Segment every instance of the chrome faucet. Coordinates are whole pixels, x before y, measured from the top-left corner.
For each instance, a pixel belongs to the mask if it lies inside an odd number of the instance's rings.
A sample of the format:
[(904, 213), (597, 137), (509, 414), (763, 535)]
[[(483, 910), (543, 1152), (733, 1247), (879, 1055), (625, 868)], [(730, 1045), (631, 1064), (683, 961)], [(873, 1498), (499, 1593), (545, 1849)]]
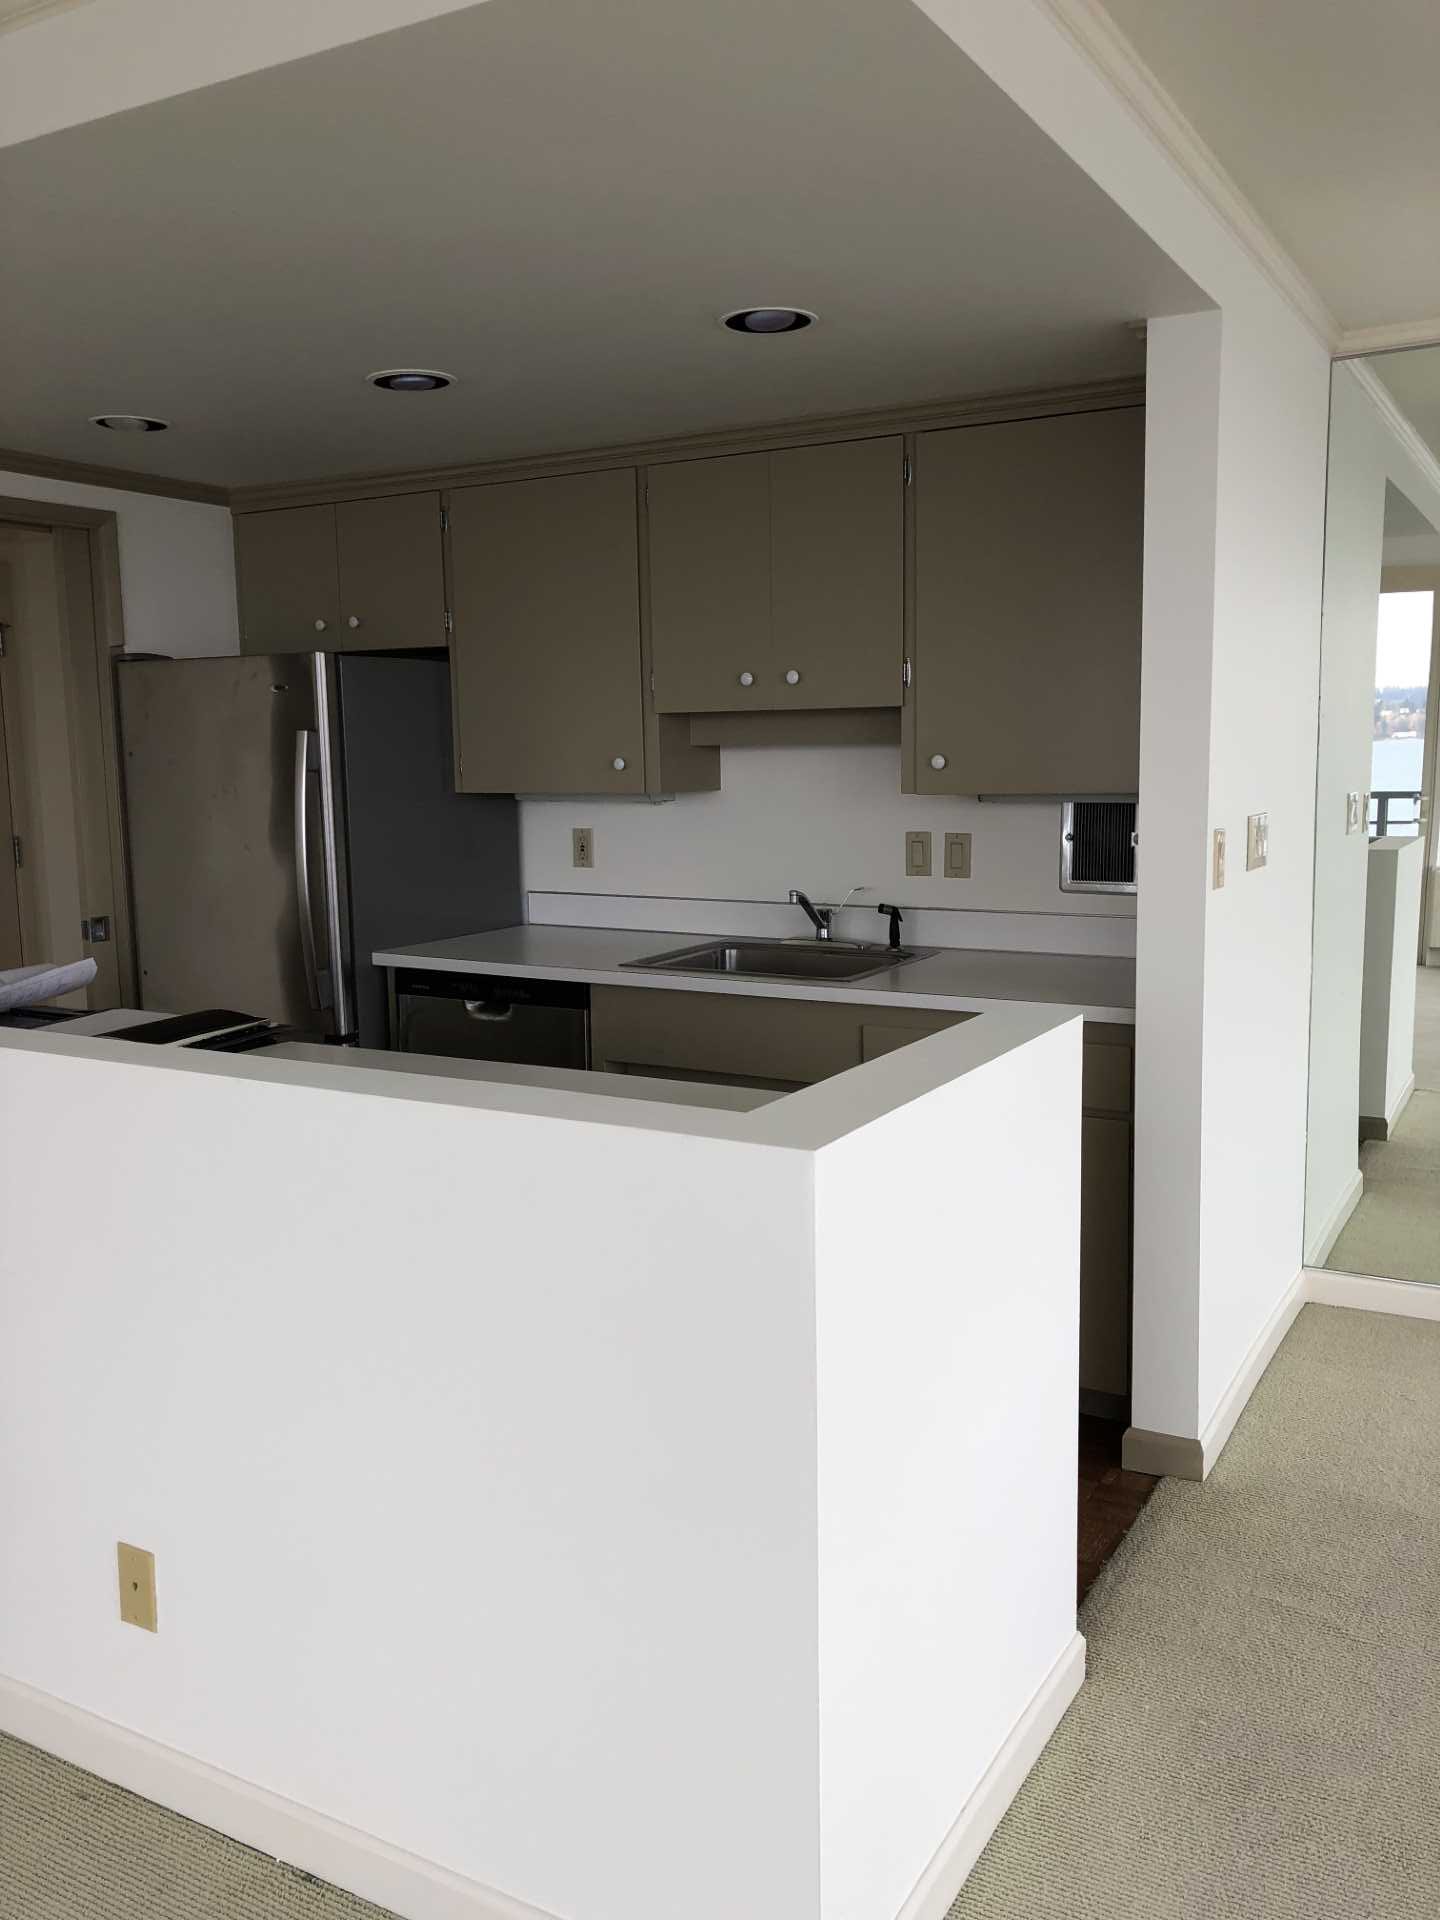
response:
[(833, 922), (837, 914), (844, 910), (856, 893), (866, 890), (868, 883), (860, 883), (850, 889), (838, 906), (816, 906), (803, 891), (793, 888), (788, 891), (789, 903), (800, 906), (815, 928), (816, 940), (827, 941), (831, 939)]

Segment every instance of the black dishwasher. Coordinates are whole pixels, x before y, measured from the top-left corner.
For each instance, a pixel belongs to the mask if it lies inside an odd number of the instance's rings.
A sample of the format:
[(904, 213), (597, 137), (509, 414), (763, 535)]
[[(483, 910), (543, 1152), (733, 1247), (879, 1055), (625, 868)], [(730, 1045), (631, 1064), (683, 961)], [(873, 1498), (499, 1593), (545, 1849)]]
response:
[(456, 973), (427, 969), (398, 969), (394, 972), (391, 999), (391, 1044), (405, 1052), (543, 1066), (585, 1069), (589, 1063), (589, 988), (582, 983)]

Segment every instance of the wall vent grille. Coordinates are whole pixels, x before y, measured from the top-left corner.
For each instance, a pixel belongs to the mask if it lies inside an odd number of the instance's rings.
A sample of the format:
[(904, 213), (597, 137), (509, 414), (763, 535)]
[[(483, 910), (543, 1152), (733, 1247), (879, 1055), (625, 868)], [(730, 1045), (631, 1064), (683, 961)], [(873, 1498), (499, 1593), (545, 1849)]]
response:
[(1137, 803), (1134, 799), (1067, 800), (1062, 807), (1061, 890), (1091, 893), (1136, 893)]

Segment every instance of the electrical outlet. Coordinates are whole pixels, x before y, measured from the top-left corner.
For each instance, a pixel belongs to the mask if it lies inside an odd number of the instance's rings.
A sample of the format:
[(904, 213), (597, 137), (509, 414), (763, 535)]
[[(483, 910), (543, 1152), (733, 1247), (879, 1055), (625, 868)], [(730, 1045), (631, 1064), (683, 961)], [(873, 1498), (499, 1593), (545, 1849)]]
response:
[(927, 830), (906, 831), (905, 840), (905, 877), (929, 877), (932, 872), (932, 834)]
[(969, 832), (947, 832), (944, 837), (944, 877), (952, 879), (968, 879), (971, 875), (971, 845), (972, 837)]
[(1247, 872), (1263, 868), (1268, 864), (1268, 812), (1247, 816), (1247, 841), (1246, 862)]
[(146, 1550), (121, 1542), (116, 1544), (121, 1621), (153, 1633), (158, 1627), (154, 1554)]
[(572, 833), (572, 866), (577, 869), (593, 869), (595, 862), (594, 834), (592, 830), (587, 828), (573, 828)]
[(1218, 827), (1213, 833), (1212, 846), (1212, 888), (1216, 890), (1224, 888), (1226, 879), (1226, 830)]

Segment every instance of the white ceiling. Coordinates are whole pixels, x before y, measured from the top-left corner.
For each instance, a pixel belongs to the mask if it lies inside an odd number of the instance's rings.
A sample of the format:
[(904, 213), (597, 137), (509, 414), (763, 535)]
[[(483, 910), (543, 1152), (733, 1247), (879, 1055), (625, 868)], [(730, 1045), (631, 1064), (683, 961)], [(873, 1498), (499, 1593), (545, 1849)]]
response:
[(1434, 240), (1440, 170), (1440, 8), (1434, 0), (1202, 0), (1104, 0), (1105, 9), (1348, 330), (1425, 321), (1440, 317), (1440, 252)]
[[(907, 0), (491, 0), (481, 5), (0, 151), (0, 253), (6, 345), (0, 372), (0, 446), (228, 485), (515, 456), (1140, 371), (1142, 350), (1127, 321), (1205, 304), (1191, 282)], [(720, 310), (765, 301), (818, 308), (820, 326), (765, 341), (729, 334), (716, 323)], [(452, 370), (461, 383), (444, 395), (382, 395), (363, 384), (368, 370), (408, 364)], [(175, 430), (137, 440), (101, 432), (86, 417), (107, 410), (160, 415)]]

